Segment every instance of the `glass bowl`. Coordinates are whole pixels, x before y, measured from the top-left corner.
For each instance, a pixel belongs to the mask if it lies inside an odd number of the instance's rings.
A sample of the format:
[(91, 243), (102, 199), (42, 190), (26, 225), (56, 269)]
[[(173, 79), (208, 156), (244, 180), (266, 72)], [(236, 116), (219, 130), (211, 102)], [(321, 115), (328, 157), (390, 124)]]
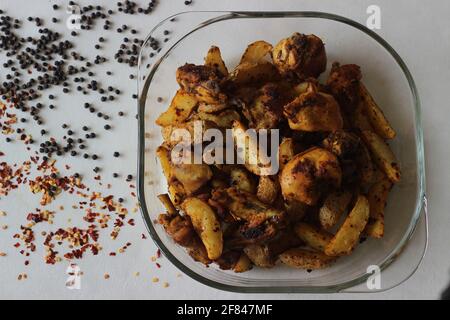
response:
[[(403, 61), (390, 45), (375, 33), (359, 23), (337, 15), (319, 12), (197, 12), (193, 11), (176, 14), (160, 22), (148, 35), (142, 47), (139, 62), (138, 80), (139, 128), (138, 192), (143, 218), (150, 234), (164, 255), (183, 272), (204, 284), (224, 290), (239, 292), (361, 292), (382, 291), (400, 284), (412, 275), (417, 268), (426, 250), (428, 236), (426, 210), (424, 156), (419, 97), (411, 74)], [(166, 234), (161, 226), (154, 222), (157, 217), (164, 209), (157, 199), (158, 194), (167, 192), (166, 182), (155, 154), (155, 150), (162, 140), (159, 127), (155, 126), (155, 119), (168, 105), (178, 86), (175, 79), (175, 70), (186, 62), (200, 64), (211, 44), (220, 47), (225, 62), (230, 69), (236, 65), (247, 45), (255, 40), (264, 40), (273, 44), (295, 32), (313, 33), (322, 38), (326, 46), (328, 61), (327, 75), (332, 62), (353, 63), (360, 65), (363, 72), (363, 81), (384, 111), (397, 132), (397, 138), (390, 143), (401, 164), (403, 173), (402, 180), (391, 192), (385, 214), (385, 236), (382, 240), (369, 239), (359, 246), (351, 256), (340, 258), (336, 264), (327, 269), (310, 272), (279, 266), (272, 269), (255, 268), (248, 272), (240, 274), (221, 270), (215, 266), (206, 267), (192, 260), (182, 247), (175, 244)], [(150, 47), (155, 38), (162, 49), (157, 53)]]

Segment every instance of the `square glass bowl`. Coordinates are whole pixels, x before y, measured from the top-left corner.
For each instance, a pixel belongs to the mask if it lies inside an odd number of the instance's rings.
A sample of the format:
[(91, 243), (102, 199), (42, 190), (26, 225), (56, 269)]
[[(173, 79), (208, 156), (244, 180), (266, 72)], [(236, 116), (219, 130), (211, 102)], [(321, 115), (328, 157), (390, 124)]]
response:
[[(268, 293), (279, 292), (369, 292), (386, 290), (401, 283), (411, 276), (417, 268), (426, 250), (428, 234), (427, 226), (423, 143), (419, 99), (413, 79), (406, 65), (390, 45), (374, 32), (352, 20), (332, 14), (319, 12), (193, 12), (179, 13), (162, 21), (150, 32), (142, 47), (139, 62), (138, 80), (139, 128), (138, 193), (143, 217), (150, 234), (164, 255), (183, 272), (204, 284), (227, 291)], [(385, 235), (383, 239), (369, 239), (357, 247), (352, 255), (340, 258), (331, 268), (309, 272), (289, 268), (280, 265), (272, 269), (256, 269), (240, 274), (221, 270), (214, 265), (206, 267), (190, 258), (184, 248), (175, 244), (155, 221), (157, 216), (165, 210), (156, 197), (159, 193), (167, 193), (167, 185), (154, 151), (162, 141), (160, 128), (155, 125), (155, 119), (166, 109), (178, 87), (175, 78), (176, 69), (187, 62), (201, 64), (211, 44), (220, 47), (225, 62), (230, 70), (236, 65), (248, 44), (257, 40), (265, 40), (275, 45), (281, 39), (289, 36), (295, 32), (318, 35), (325, 42), (328, 60), (327, 76), (332, 62), (353, 63), (360, 65), (363, 73), (363, 81), (383, 110), (397, 132), (397, 137), (391, 142), (391, 146), (398, 158), (403, 172), (402, 180), (391, 192), (385, 214)], [(152, 46), (157, 41), (161, 50), (155, 51)]]

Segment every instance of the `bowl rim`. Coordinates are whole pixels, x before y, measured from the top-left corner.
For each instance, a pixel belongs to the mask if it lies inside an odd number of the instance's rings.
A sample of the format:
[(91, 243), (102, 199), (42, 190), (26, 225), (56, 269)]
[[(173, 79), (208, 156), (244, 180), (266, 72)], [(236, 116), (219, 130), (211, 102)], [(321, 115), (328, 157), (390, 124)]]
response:
[[(192, 270), (176, 258), (160, 239), (154, 227), (146, 205), (144, 188), (145, 154), (145, 121), (144, 116), (147, 93), (152, 79), (159, 65), (175, 46), (187, 36), (200, 29), (217, 22), (232, 19), (259, 18), (317, 18), (335, 21), (351, 26), (366, 34), (383, 47), (395, 60), (403, 72), (408, 82), (414, 104), (415, 116), (415, 137), (417, 144), (416, 156), (418, 172), (418, 188), (415, 211), (411, 219), (408, 229), (401, 240), (389, 254), (380, 265), (380, 269), (384, 270), (394, 262), (404, 249), (412, 237), (423, 211), (425, 215), (425, 246), (416, 267), (401, 281), (390, 287), (366, 292), (378, 292), (388, 290), (401, 284), (413, 275), (422, 261), (428, 245), (428, 225), (425, 190), (425, 169), (423, 134), (420, 98), (413, 78), (406, 64), (389, 43), (376, 33), (365, 26), (351, 19), (331, 13), (314, 11), (185, 11), (170, 16), (160, 21), (150, 32), (144, 40), (139, 57), (138, 66), (137, 99), (138, 115), (138, 159), (137, 196), (142, 217), (149, 233), (156, 245), (168, 259), (172, 263), (180, 270), (192, 278), (205, 285), (222, 290), (239, 293), (335, 293), (359, 285), (367, 280), (370, 274), (365, 274), (357, 278), (338, 284), (326, 286), (253, 286), (249, 287), (230, 285), (211, 280)], [(207, 19), (198, 24), (194, 29), (190, 30), (179, 39), (154, 63), (150, 72), (146, 74), (145, 80), (141, 90), (141, 82), (142, 51), (156, 30), (167, 21), (180, 16), (198, 13), (217, 14), (216, 17)]]

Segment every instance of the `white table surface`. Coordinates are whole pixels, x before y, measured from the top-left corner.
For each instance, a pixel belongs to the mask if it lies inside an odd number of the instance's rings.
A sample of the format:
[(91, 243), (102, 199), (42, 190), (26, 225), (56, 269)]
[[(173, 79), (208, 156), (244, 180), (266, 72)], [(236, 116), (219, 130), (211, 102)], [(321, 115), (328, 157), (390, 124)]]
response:
[[(436, 0), (425, 3), (419, 0), (409, 1), (391, 1), (387, 0), (369, 1), (346, 1), (324, 0), (320, 1), (258, 0), (194, 0), (194, 5), (186, 7), (183, 0), (159, 0), (159, 5), (151, 15), (128, 16), (121, 15), (121, 21), (112, 20), (117, 26), (125, 23), (133, 26), (143, 34), (162, 19), (177, 12), (189, 10), (310, 10), (331, 12), (348, 17), (362, 23), (367, 20), (366, 7), (372, 3), (381, 7), (382, 29), (376, 31), (389, 42), (403, 58), (414, 76), (422, 100), (426, 155), (427, 191), (430, 215), (430, 241), (428, 253), (419, 269), (407, 282), (387, 292), (374, 294), (330, 294), (322, 295), (300, 294), (236, 294), (209, 288), (183, 275), (163, 257), (159, 261), (163, 268), (159, 269), (149, 260), (157, 250), (150, 239), (143, 241), (140, 234), (147, 233), (138, 213), (134, 213), (137, 225), (132, 228), (125, 228), (117, 241), (109, 241), (105, 237), (101, 244), (107, 248), (117, 248), (130, 240), (133, 244), (126, 253), (114, 258), (107, 256), (108, 249), (96, 257), (89, 256), (77, 262), (84, 273), (81, 290), (69, 290), (65, 288), (67, 262), (63, 262), (51, 267), (43, 262), (42, 252), (30, 256), (31, 266), (27, 267), (23, 264), (24, 259), (12, 246), (13, 242), (12, 236), (25, 221), (26, 214), (38, 205), (38, 196), (32, 196), (25, 186), (0, 201), (0, 209), (8, 213), (8, 217), (0, 217), (0, 225), (8, 224), (8, 230), (0, 230), (0, 250), (7, 253), (8, 257), (0, 257), (0, 298), (37, 298), (92, 299), (114, 298), (145, 299), (381, 299), (394, 299), (437, 298), (449, 280), (450, 258), (448, 247), (450, 240), (450, 217), (447, 204), (450, 187), (449, 150), (447, 145), (450, 134), (448, 115), (448, 97), (450, 78), (450, 21), (448, 17), (450, 2), (443, 0)], [(104, 65), (103, 70), (111, 69), (115, 76), (107, 82), (115, 84), (126, 93), (117, 101), (99, 106), (100, 110), (114, 116), (113, 129), (109, 132), (98, 130), (102, 135), (90, 145), (106, 156), (97, 163), (82, 161), (71, 161), (70, 156), (60, 161), (60, 164), (70, 163), (74, 171), (86, 174), (88, 183), (94, 184), (92, 170), (95, 165), (102, 166), (106, 182), (114, 182), (110, 193), (120, 196), (129, 194), (128, 184), (124, 180), (112, 181), (111, 172), (135, 173), (137, 125), (134, 116), (136, 112), (135, 100), (129, 98), (135, 89), (135, 81), (128, 80), (129, 68), (113, 63)], [(58, 103), (60, 110), (47, 115), (48, 128), (57, 132), (64, 121), (78, 125), (95, 123), (97, 117), (82, 110), (81, 101), (76, 95)], [(67, 15), (60, 9), (56, 14), (50, 7), (55, 1), (1, 0), (0, 8), (13, 16), (24, 18), (30, 15), (41, 17), (48, 21), (54, 16), (66, 19)], [(28, 156), (22, 143), (5, 144), (3, 137), (0, 142), (0, 149), (6, 153), (8, 162), (25, 160)], [(86, 54), (97, 54), (91, 47), (103, 30), (95, 31), (75, 38), (77, 50)], [(69, 208), (59, 214), (53, 227), (67, 226), (66, 220), (73, 215), (69, 209), (75, 200), (63, 195), (54, 202), (54, 208), (61, 205)], [(115, 50), (124, 36), (110, 31), (106, 47)], [(18, 281), (16, 276), (24, 271), (28, 276), (27, 281)], [(119, 120), (116, 115), (118, 110), (125, 110), (128, 116)], [(111, 156), (116, 149), (124, 156), (117, 159)], [(112, 5), (116, 2), (103, 0), (92, 3)], [(152, 283), (152, 277), (159, 277), (160, 283)], [(69, 32), (64, 26), (59, 25), (60, 32)], [(128, 197), (128, 206), (133, 208), (133, 201)], [(109, 280), (104, 279), (105, 272), (111, 275)], [(163, 282), (169, 282), (169, 287), (163, 289)], [(140, 277), (135, 277), (134, 272), (140, 272)], [(80, 4), (91, 4), (83, 0)], [(62, 4), (69, 1), (56, 1)]]

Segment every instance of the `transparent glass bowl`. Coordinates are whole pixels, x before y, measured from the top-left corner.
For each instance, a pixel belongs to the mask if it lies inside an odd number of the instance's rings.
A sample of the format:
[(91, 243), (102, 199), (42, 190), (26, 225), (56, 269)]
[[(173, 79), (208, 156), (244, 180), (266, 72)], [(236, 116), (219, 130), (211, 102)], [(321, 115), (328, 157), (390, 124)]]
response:
[[(139, 164), (138, 191), (142, 214), (150, 234), (165, 256), (183, 272), (204, 284), (224, 290), (239, 292), (365, 292), (382, 291), (400, 284), (412, 275), (417, 268), (426, 250), (428, 236), (426, 210), (424, 159), (419, 97), (412, 77), (403, 61), (390, 45), (375, 33), (358, 23), (340, 16), (319, 12), (197, 12), (193, 11), (177, 14), (162, 21), (151, 31), (143, 45), (139, 62)], [(155, 120), (162, 111), (166, 109), (178, 86), (175, 79), (175, 70), (186, 62), (200, 64), (211, 45), (219, 46), (227, 66), (231, 69), (237, 64), (246, 46), (255, 40), (265, 40), (274, 44), (294, 32), (313, 33), (322, 38), (326, 46), (328, 62), (327, 76), (331, 62), (352, 63), (360, 65), (363, 72), (363, 80), (397, 131), (397, 138), (390, 144), (401, 163), (403, 174), (401, 182), (395, 186), (390, 196), (385, 215), (385, 236), (382, 240), (369, 239), (358, 247), (352, 255), (342, 258), (330, 268), (309, 273), (280, 266), (270, 269), (255, 268), (249, 272), (238, 274), (211, 266), (207, 268), (191, 259), (182, 247), (176, 245), (154, 221), (164, 209), (156, 198), (158, 194), (167, 192), (166, 182), (155, 154), (156, 147), (163, 141)], [(378, 266), (381, 271), (381, 286), (377, 286), (370, 266)], [(157, 39), (162, 48), (157, 54), (151, 48), (151, 38)], [(157, 101), (158, 97), (163, 97), (163, 103)], [(166, 29), (170, 35), (164, 35)]]

